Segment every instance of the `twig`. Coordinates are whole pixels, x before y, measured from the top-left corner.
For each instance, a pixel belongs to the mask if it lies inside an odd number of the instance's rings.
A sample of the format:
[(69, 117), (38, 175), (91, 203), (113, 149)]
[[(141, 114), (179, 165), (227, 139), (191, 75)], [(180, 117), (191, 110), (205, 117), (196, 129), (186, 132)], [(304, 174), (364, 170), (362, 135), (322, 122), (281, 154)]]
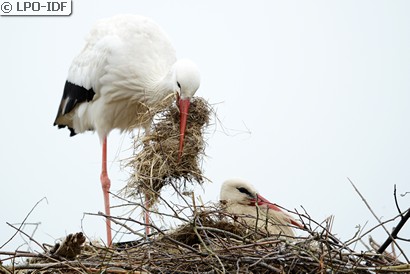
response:
[[(367, 201), (357, 188), (354, 183), (349, 179), (351, 178), (347, 178), (355, 190), (358, 194), (369, 210), (378, 222), (380, 224), (382, 224), (382, 222), (375, 213), (371, 207), (368, 203)], [(383, 229), (384, 229), (387, 234), (390, 234), (387, 228), (383, 225), (381, 225)]]
[(198, 232), (196, 223), (199, 222), (200, 224), (200, 219), (199, 221), (196, 217), (195, 219), (195, 222), (193, 228), (194, 231), (198, 238), (201, 242), (205, 248), (209, 253), (212, 256), (216, 258), (222, 268), (222, 273), (226, 273), (225, 267), (224, 266), (219, 257), (214, 251), (209, 248), (207, 244), (205, 244), (202, 238)]
[(11, 259), (14, 258), (22, 257), (23, 258), (38, 257), (39, 255), (40, 254), (29, 252), (18, 251), (12, 252), (0, 251), (0, 255), (2, 255), (11, 256), (11, 257), (3, 259), (0, 260), (0, 262), (6, 261)]
[[(374, 212), (363, 196), (359, 191), (352, 181), (348, 178), (349, 181), (355, 190), (361, 198), (366, 205), (367, 207), (388, 235), (389, 236), (385, 243), (388, 242), (387, 246), (383, 246), (386, 244), (383, 244), (381, 248), (378, 250), (378, 254), (384, 251), (390, 243), (394, 242), (408, 263), (410, 263), (409, 259), (406, 256), (401, 248), (396, 242), (394, 237), (389, 232), (385, 226), (383, 225), (381, 221)], [(409, 212), (405, 215), (409, 215), (409, 217), (405, 218), (404, 218), (399, 222), (400, 226), (398, 225), (395, 230), (396, 230), (398, 226), (399, 228), (396, 233), (395, 237), (397, 237), (397, 233), (399, 232), (401, 228), (410, 216)], [(404, 221), (403, 223), (403, 219), (405, 219)]]
[(35, 243), (40, 247), (42, 248), (44, 252), (48, 251), (44, 248), (44, 246), (39, 243), (29, 235), (23, 231), (19, 228), (18, 228), (11, 224), (7, 222), (6, 223), (6, 224), (13, 228), (18, 232), (22, 233), (24, 235), (29, 238), (29, 240), (34, 242)]
[[(390, 245), (394, 239), (396, 239), (399, 232), (410, 217), (410, 207), (407, 211), (407, 212), (402, 218), (396, 227), (393, 231), (389, 236), (387, 240), (383, 243), (377, 251), (377, 252), (381, 254), (384, 252), (388, 245)], [(401, 251), (406, 259), (408, 263), (410, 263), (409, 261), (403, 252)]]
[[(38, 201), (29, 212), (25, 217), (16, 231), (9, 240), (6, 241), (0, 248), (1, 249), (5, 246), (20, 232), (22, 232), (21, 229), (25, 223), (28, 218), (37, 206), (38, 204), (44, 200), (48, 203), (47, 199), (48, 198), (44, 197)], [(45, 250), (43, 246), (42, 248), (42, 245), (38, 245), (44, 250)], [(28, 234), (24, 234), (30, 238), (32, 238), (27, 235)], [(15, 228), (14, 225), (13, 227)], [(38, 244), (37, 241), (36, 243)]]
[(401, 215), (398, 215), (392, 218), (382, 222), (383, 223), (378, 224), (365, 232), (362, 234), (361, 235), (359, 238), (355, 239), (354, 238), (345, 242), (346, 245), (350, 245), (356, 242), (356, 241), (360, 241), (363, 237), (369, 234), (375, 230), (383, 225), (393, 221), (399, 217)]
[(393, 192), (395, 204), (398, 211), (401, 216), (402, 214), (402, 213), (398, 204), (396, 192), (396, 184), (394, 184), (394, 194)]

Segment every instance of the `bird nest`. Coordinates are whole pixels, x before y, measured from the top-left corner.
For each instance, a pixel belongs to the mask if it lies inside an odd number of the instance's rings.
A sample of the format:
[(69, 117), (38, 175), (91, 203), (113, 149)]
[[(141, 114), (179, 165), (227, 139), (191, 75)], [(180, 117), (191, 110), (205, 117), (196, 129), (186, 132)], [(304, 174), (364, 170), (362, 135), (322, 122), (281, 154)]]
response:
[[(180, 223), (175, 229), (158, 227), (154, 222), (147, 224), (130, 217), (104, 216), (138, 240), (132, 242), (118, 243), (110, 247), (90, 241), (86, 241), (86, 236), (81, 232), (68, 235), (60, 242), (52, 246), (38, 245), (44, 252), (10, 252), (0, 251), (0, 274), (9, 273), (253, 273), (410, 273), (410, 261), (399, 248), (407, 263), (400, 262), (399, 256), (384, 252), (378, 245), (366, 251), (357, 251), (352, 247), (377, 227), (370, 229), (366, 232), (360, 231), (347, 241), (340, 240), (331, 232), (332, 218), (318, 223), (306, 213), (289, 212), (297, 216), (304, 229), (295, 228), (297, 237), (267, 234), (267, 230), (248, 226), (241, 217), (252, 218), (252, 216), (240, 216), (228, 214), (221, 205), (195, 205), (196, 199), (192, 192), (192, 201), (183, 197), (184, 205), (171, 204), (161, 197), (160, 192), (165, 185), (172, 185), (181, 198), (187, 183), (203, 183), (205, 179), (200, 168), (201, 157), (204, 153), (205, 143), (203, 135), (211, 112), (209, 105), (202, 98), (196, 98), (192, 101), (187, 124), (184, 150), (181, 160), (178, 159), (179, 135), (179, 110), (175, 105), (151, 111), (155, 112), (155, 120), (150, 131), (141, 139), (135, 140), (135, 155), (128, 164), (133, 168), (133, 175), (124, 191), (130, 198), (143, 193), (151, 198), (150, 204), (160, 198), (174, 214), (162, 213), (156, 210), (156, 214), (171, 218), (171, 223)], [(149, 225), (153, 233), (147, 237), (140, 234), (134, 227)], [(397, 228), (410, 218), (410, 210), (391, 219), (402, 218)], [(393, 233), (388, 237), (395, 240), (398, 235)], [(17, 264), (19, 257), (26, 260)], [(136, 204), (126, 200), (127, 205)], [(31, 237), (24, 233), (20, 232), (35, 242)]]
[(133, 170), (132, 175), (123, 191), (128, 197), (134, 197), (143, 194), (149, 198), (148, 206), (152, 206), (158, 199), (161, 189), (167, 185), (171, 185), (180, 191), (185, 188), (187, 183), (194, 183), (203, 184), (205, 180), (200, 167), (202, 156), (205, 156), (205, 142), (204, 138), (205, 128), (209, 125), (210, 121), (211, 107), (204, 99), (197, 97), (192, 99), (187, 120), (184, 143), (183, 153), (180, 159), (178, 153), (180, 134), (180, 113), (179, 109), (176, 105), (172, 105), (165, 109), (161, 107), (157, 109), (151, 109), (150, 112), (154, 113), (154, 121), (149, 131), (142, 137), (135, 138), (134, 146), (135, 154), (130, 160), (128, 164)]
[[(239, 222), (237, 216), (229, 215), (217, 206), (190, 206), (191, 217), (174, 230), (162, 230), (152, 225), (155, 232), (148, 240), (142, 238), (136, 241), (116, 244), (110, 248), (90, 242), (84, 243), (84, 237), (82, 233), (71, 234), (62, 241), (43, 253), (12, 253), (13, 263), (17, 257), (31, 258), (24, 263), (0, 266), (0, 273), (167, 273), (401, 273), (410, 273), (410, 265), (401, 262), (389, 253), (379, 254), (374, 251), (358, 252), (349, 247), (362, 238), (356, 235), (354, 238), (344, 243), (330, 232), (331, 220), (319, 223), (311, 219), (308, 214), (299, 214), (300, 222), (304, 224), (304, 230), (298, 230), (296, 234), (307, 234), (302, 237), (284, 237), (280, 235), (267, 235), (253, 227), (248, 227), (243, 223)], [(75, 257), (70, 250), (77, 250), (81, 249)], [(124, 221), (120, 218), (112, 217), (118, 222)], [(128, 227), (131, 220), (127, 219), (128, 224), (123, 227)]]

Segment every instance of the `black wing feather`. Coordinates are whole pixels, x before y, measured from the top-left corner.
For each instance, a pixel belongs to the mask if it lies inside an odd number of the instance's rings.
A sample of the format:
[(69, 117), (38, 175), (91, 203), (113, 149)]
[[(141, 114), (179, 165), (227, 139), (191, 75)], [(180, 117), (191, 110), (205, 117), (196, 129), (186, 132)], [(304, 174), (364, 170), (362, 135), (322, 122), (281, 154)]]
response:
[(92, 100), (95, 94), (95, 93), (92, 88), (87, 90), (87, 89), (81, 86), (72, 83), (68, 81), (66, 81), (64, 89), (63, 96), (61, 102), (62, 103), (67, 99), (67, 103), (62, 104), (60, 104), (60, 106), (58, 116), (60, 115), (64, 115), (72, 111), (77, 104), (87, 101), (88, 102)]
[(70, 82), (66, 81), (63, 94), (58, 111), (54, 124), (53, 126), (58, 125), (59, 128), (63, 128), (68, 125), (71, 133), (71, 136), (75, 135), (74, 131), (69, 125), (65, 124), (61, 124), (57, 122), (58, 118), (70, 112), (79, 104), (87, 101), (88, 102), (92, 100), (95, 94), (92, 88), (88, 89)]

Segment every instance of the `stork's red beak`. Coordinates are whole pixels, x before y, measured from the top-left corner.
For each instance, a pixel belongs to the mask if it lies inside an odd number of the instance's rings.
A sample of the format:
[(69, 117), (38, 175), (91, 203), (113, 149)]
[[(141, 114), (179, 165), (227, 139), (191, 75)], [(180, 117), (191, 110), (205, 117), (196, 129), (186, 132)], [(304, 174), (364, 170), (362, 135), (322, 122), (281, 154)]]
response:
[(180, 119), (180, 136), (179, 149), (178, 160), (180, 160), (183, 152), (184, 142), (185, 133), (188, 114), (190, 103), (190, 99), (179, 99)]
[(303, 226), (299, 223), (296, 221), (290, 216), (276, 205), (277, 204), (272, 203), (260, 195), (258, 194), (256, 194), (257, 199), (252, 199), (250, 205), (255, 206), (256, 204), (259, 206), (266, 206), (270, 209), (275, 211), (284, 213), (285, 215), (289, 216), (289, 221), (291, 224), (296, 226), (300, 228), (303, 228)]
[(275, 211), (282, 212), (283, 212), (277, 205), (272, 203), (260, 195), (258, 194), (256, 194), (257, 199), (252, 199), (250, 205), (255, 206), (256, 204), (260, 206), (266, 206)]

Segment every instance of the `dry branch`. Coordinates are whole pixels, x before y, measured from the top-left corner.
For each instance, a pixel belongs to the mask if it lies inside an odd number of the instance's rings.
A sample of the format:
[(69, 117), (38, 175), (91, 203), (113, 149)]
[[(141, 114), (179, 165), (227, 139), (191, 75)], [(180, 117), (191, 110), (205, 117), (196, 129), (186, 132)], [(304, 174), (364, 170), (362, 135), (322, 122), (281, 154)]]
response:
[(399, 232), (410, 217), (410, 207), (407, 211), (407, 213), (402, 216), (401, 220), (388, 238), (380, 247), (377, 251), (379, 253), (383, 253), (390, 244), (396, 239), (397, 239), (398, 235)]

